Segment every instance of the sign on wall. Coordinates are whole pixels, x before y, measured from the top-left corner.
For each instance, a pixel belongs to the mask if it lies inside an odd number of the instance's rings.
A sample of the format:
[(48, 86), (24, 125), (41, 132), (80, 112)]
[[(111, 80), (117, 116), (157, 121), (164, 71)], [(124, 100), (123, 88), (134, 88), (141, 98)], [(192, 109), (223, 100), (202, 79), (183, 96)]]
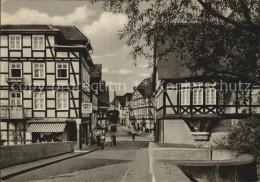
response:
[(82, 103), (82, 113), (92, 113), (92, 103)]

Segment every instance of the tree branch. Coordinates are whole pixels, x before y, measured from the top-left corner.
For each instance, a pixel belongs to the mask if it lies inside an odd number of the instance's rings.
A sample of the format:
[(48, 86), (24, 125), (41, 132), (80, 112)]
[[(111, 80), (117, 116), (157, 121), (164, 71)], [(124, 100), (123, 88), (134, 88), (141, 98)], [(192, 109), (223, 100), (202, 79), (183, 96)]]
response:
[(221, 20), (234, 26), (250, 32), (254, 34), (255, 35), (259, 35), (259, 31), (257, 27), (254, 25), (245, 25), (237, 22), (226, 17), (222, 15), (211, 7), (208, 3), (204, 2), (201, 0), (197, 0), (198, 3), (211, 15)]

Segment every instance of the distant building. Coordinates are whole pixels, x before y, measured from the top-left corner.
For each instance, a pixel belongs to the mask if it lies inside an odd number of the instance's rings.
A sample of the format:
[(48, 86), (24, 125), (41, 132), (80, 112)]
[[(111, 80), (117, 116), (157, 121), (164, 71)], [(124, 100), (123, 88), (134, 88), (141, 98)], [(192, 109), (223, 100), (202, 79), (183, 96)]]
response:
[(98, 99), (101, 91), (100, 86), (101, 88), (102, 70), (102, 64), (95, 64), (93, 68), (91, 70), (91, 101), (93, 105), (93, 111), (91, 120), (92, 122), (91, 131), (95, 128), (98, 122), (97, 120), (98, 116), (98, 105), (99, 107)]
[(109, 96), (109, 88), (107, 86), (105, 81), (101, 81), (100, 89), (98, 97), (98, 105), (97, 126), (104, 125), (106, 125), (108, 122), (107, 112), (110, 107)]
[(129, 110), (131, 106), (131, 99), (133, 95), (133, 93), (127, 93), (123, 96), (125, 96), (126, 100), (124, 108), (125, 110), (125, 120), (126, 126), (130, 127), (131, 124), (130, 119), (130, 110)]
[(90, 40), (74, 26), (36, 25), (1, 25), (1, 67), (0, 100), (1, 106), (0, 110), (1, 116), (1, 137), (5, 142), (6, 145), (46, 141), (76, 141), (79, 149), (83, 143), (87, 143), (90, 129), (91, 119), (91, 114), (82, 112), (82, 103), (91, 103), (90, 82), (90, 71), (94, 66), (93, 62), (90, 55), (93, 51)]
[(134, 90), (134, 92), (131, 98), (129, 112), (130, 117), (130, 121), (136, 130), (140, 130), (145, 131), (150, 133), (154, 128), (154, 103), (153, 92), (152, 88), (153, 84), (152, 78), (147, 78), (142, 81)]

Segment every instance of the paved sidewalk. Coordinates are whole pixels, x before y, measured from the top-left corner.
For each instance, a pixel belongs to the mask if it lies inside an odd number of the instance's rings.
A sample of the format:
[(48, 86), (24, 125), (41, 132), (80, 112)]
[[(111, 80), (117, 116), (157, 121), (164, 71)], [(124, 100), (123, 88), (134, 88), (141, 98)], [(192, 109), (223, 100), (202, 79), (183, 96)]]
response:
[(16, 165), (1, 169), (1, 179), (4, 180), (11, 177), (24, 173), (29, 171), (47, 166), (61, 161), (65, 160), (92, 152), (100, 149), (100, 147), (98, 147), (95, 145), (94, 145), (91, 147), (89, 146), (83, 150), (77, 150), (71, 153), (64, 154), (56, 156), (38, 160), (21, 164)]

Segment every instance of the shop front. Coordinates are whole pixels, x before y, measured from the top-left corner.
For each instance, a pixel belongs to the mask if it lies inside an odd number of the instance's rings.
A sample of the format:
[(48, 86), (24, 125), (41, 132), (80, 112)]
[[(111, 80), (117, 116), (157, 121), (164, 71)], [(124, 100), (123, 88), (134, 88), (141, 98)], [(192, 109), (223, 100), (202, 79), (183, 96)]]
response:
[(32, 137), (32, 143), (52, 142), (73, 141), (77, 141), (77, 134), (76, 123), (74, 122), (69, 122), (65, 119), (45, 119), (41, 120), (30, 120), (26, 123), (29, 123), (29, 127), (26, 132), (30, 132)]

